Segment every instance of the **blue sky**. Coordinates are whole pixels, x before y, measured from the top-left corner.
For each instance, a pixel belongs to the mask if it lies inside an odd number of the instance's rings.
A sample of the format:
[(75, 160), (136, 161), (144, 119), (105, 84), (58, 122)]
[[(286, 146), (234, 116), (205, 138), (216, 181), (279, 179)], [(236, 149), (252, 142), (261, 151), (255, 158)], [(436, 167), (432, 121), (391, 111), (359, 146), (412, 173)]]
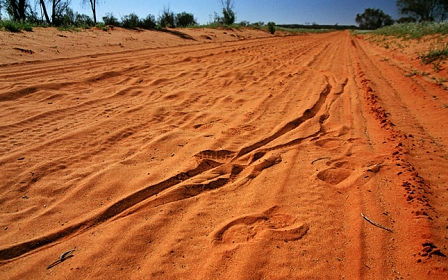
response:
[[(306, 23), (331, 24), (347, 25), (356, 24), (355, 20), (356, 14), (363, 13), (366, 8), (379, 8), (394, 18), (398, 18), (396, 4), (395, 0), (312, 0), (234, 0), (234, 11), (236, 12), (237, 22), (244, 20), (251, 22), (256, 22), (261, 21), (266, 22), (273, 21), (279, 24), (295, 23), (302, 24)], [(221, 14), (222, 6), (220, 0), (132, 0), (126, 1), (120, 0), (99, 0), (98, 17), (100, 20), (106, 13), (111, 12), (119, 19), (123, 16), (134, 12), (140, 17), (145, 17), (149, 14), (155, 15), (156, 19), (165, 7), (169, 7), (172, 12), (179, 13), (185, 11), (193, 14), (197, 19), (199, 23), (204, 24), (210, 21), (213, 17), (214, 12)], [(82, 8), (80, 4), (76, 0), (72, 2), (72, 8), (78, 12), (87, 14), (90, 12), (86, 7)]]
[[(251, 22), (255, 22), (262, 21), (266, 23), (272, 21), (278, 24), (285, 24), (292, 23), (303, 24), (308, 23), (350, 25), (356, 25), (355, 18), (357, 13), (363, 13), (366, 8), (379, 8), (396, 19), (398, 18), (396, 5), (396, 1), (392, 0), (348, 0), (344, 1), (338, 0), (234, 0), (234, 10), (236, 13), (238, 23), (243, 20)], [(135, 12), (139, 17), (145, 17), (149, 14), (153, 15), (157, 18), (165, 7), (169, 7), (172, 12), (179, 13), (185, 11), (193, 14), (200, 24), (205, 24), (211, 20), (215, 11), (221, 15), (222, 6), (220, 0), (130, 0), (126, 1), (120, 0), (99, 0), (99, 4), (97, 16), (100, 20), (106, 13), (111, 13), (120, 20), (122, 16)], [(72, 0), (72, 8), (78, 12), (90, 15), (90, 11), (88, 7), (82, 7), (80, 1)]]
[[(366, 8), (378, 8), (390, 15), (395, 19), (399, 18), (397, 11), (395, 0), (309, 0), (234, 0), (234, 10), (236, 13), (236, 22), (247, 21), (252, 23), (261, 21), (266, 23), (272, 21), (278, 24), (300, 24), (313, 23), (322, 24), (357, 25), (355, 21), (356, 14), (363, 13)], [(222, 6), (220, 0), (105, 0), (99, 0), (97, 17), (100, 21), (105, 14), (111, 13), (120, 20), (122, 17), (131, 13), (136, 13), (139, 17), (143, 18), (150, 14), (158, 18), (164, 8), (168, 7), (175, 13), (187, 12), (193, 14), (200, 24), (205, 24), (213, 20), (214, 11), (222, 16)], [(82, 0), (72, 0), (71, 8), (79, 13), (91, 16), (91, 11), (89, 7), (85, 5), (81, 5)], [(6, 14), (3, 9), (2, 16)], [(34, 0), (29, 0), (31, 4)]]

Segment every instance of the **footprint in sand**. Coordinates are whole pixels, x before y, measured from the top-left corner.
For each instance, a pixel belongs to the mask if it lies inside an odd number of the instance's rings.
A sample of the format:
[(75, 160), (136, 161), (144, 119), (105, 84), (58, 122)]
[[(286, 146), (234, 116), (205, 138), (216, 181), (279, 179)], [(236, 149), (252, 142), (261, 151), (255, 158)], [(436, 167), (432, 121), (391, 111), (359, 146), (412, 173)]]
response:
[(209, 159), (225, 161), (231, 160), (235, 155), (236, 153), (231, 151), (225, 150), (220, 150), (216, 151), (210, 150), (204, 150), (206, 151), (202, 151), (194, 156), (199, 159)]
[(224, 225), (212, 235), (215, 244), (230, 244), (252, 242), (263, 239), (274, 240), (293, 241), (301, 239), (307, 234), (309, 227), (307, 224), (301, 224), (297, 222), (295, 218), (288, 214), (279, 212), (279, 207), (273, 207), (262, 213), (253, 214), (240, 217)]
[(334, 162), (330, 164), (333, 165), (329, 168), (321, 171), (316, 174), (317, 178), (331, 185), (337, 185), (351, 176), (353, 172), (353, 167), (348, 162), (344, 161), (339, 161), (341, 162)]

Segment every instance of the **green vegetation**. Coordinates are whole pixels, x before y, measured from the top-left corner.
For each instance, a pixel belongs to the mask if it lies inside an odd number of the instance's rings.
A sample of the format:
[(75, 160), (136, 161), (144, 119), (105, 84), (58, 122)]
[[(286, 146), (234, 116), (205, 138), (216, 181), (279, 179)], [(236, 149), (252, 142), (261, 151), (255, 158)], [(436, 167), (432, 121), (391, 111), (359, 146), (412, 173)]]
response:
[(269, 32), (272, 34), (274, 34), (276, 30), (275, 28), (275, 24), (274, 22), (270, 22), (267, 24)]
[(324, 33), (328, 32), (335, 31), (335, 29), (313, 28), (291, 28), (279, 26), (277, 26), (276, 29), (277, 31), (281, 31), (286, 32), (293, 34), (314, 33)]
[(11, 32), (20, 32), (23, 30), (30, 32), (33, 30), (33, 26), (29, 23), (25, 22), (21, 22), (8, 20), (6, 21), (0, 21), (0, 30), (5, 30)]
[(405, 38), (413, 38), (417, 39), (421, 38), (426, 35), (443, 34), (448, 34), (448, 22), (421, 22), (419, 23), (404, 23), (388, 26), (378, 29), (374, 31), (375, 34), (400, 37)]
[(397, 22), (406, 22), (412, 21), (417, 22), (424, 22), (440, 20), (444, 20), (448, 11), (448, 2), (445, 0), (397, 0), (396, 5), (401, 15), (406, 16)]
[(445, 43), (440, 46), (437, 46), (430, 49), (427, 53), (420, 56), (421, 61), (425, 64), (428, 64), (433, 63), (433, 67), (436, 72), (439, 72), (441, 67), (440, 66), (440, 61), (445, 59), (448, 58), (448, 43)]
[(222, 23), (226, 25), (231, 25), (235, 23), (236, 17), (234, 10), (234, 5), (233, 0), (221, 0), (221, 2), (223, 7), (222, 14), (223, 12)]
[(364, 12), (363, 14), (357, 14), (356, 19), (355, 19), (361, 29), (373, 30), (384, 26), (393, 25), (394, 21), (391, 16), (386, 14), (381, 10), (379, 9), (367, 8)]

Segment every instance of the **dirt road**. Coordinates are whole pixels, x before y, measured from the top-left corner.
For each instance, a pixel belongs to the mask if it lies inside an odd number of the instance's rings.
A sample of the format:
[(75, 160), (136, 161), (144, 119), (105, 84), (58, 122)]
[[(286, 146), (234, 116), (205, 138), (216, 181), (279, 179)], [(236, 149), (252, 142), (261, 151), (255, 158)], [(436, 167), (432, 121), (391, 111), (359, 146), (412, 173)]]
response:
[(405, 76), (410, 61), (343, 31), (325, 34), (279, 37), (103, 54), (5, 65), (1, 66), (0, 108), (0, 278), (5, 279), (156, 279), (361, 279), (445, 279), (448, 275), (448, 201), (447, 197), (448, 183), (448, 95), (443, 88), (423, 78)]

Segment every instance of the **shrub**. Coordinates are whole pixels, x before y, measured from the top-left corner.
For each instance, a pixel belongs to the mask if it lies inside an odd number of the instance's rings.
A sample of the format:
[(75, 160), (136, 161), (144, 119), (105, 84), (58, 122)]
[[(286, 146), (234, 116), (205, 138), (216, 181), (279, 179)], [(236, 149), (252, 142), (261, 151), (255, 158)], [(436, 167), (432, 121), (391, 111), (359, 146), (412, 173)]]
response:
[(173, 12), (171, 12), (169, 8), (164, 8), (163, 12), (162, 10), (162, 14), (159, 18), (159, 25), (164, 28), (167, 27), (175, 27), (175, 17)]
[(80, 27), (92, 26), (94, 25), (93, 21), (89, 16), (84, 14), (80, 14), (76, 13), (74, 21), (75, 26)]
[(273, 34), (274, 34), (276, 30), (275, 25), (275, 23), (273, 22), (268, 22), (267, 27), (268, 25), (268, 29), (272, 35)]
[(121, 22), (122, 27), (127, 28), (133, 29), (139, 27), (140, 24), (138, 16), (134, 13), (132, 13), (123, 17), (122, 18), (122, 24)]
[(185, 27), (197, 24), (196, 20), (194, 18), (193, 14), (184, 12), (177, 14), (176, 19), (175, 25), (181, 27)]
[[(420, 56), (421, 61), (425, 64), (429, 64), (434, 62), (437, 60), (442, 60), (447, 58), (448, 56), (448, 45), (447, 43), (440, 46), (434, 47), (425, 54)], [(439, 68), (440, 64), (435, 66), (435, 68)]]
[(31, 32), (33, 29), (32, 25), (31, 24), (26, 22), (21, 22), (8, 20), (6, 21), (0, 21), (0, 30), (4, 28), (6, 31), (13, 32), (21, 32), (21, 30), (23, 30)]
[(14, 21), (6, 21), (5, 23), (4, 21), (4, 26), (5, 30), (12, 32), (20, 32), (20, 28), (19, 23), (18, 23)]
[(145, 29), (153, 29), (157, 26), (155, 18), (153, 15), (148, 15), (146, 18), (141, 20), (140, 23), (140, 27), (144, 28)]
[(106, 16), (105, 16), (102, 18), (105, 25), (120, 26), (120, 24), (117, 18), (112, 15), (114, 14), (110, 13), (107, 13)]
[(234, 11), (231, 9), (229, 9), (223, 8), (223, 23), (226, 25), (231, 25), (235, 23), (236, 16), (235, 15)]

